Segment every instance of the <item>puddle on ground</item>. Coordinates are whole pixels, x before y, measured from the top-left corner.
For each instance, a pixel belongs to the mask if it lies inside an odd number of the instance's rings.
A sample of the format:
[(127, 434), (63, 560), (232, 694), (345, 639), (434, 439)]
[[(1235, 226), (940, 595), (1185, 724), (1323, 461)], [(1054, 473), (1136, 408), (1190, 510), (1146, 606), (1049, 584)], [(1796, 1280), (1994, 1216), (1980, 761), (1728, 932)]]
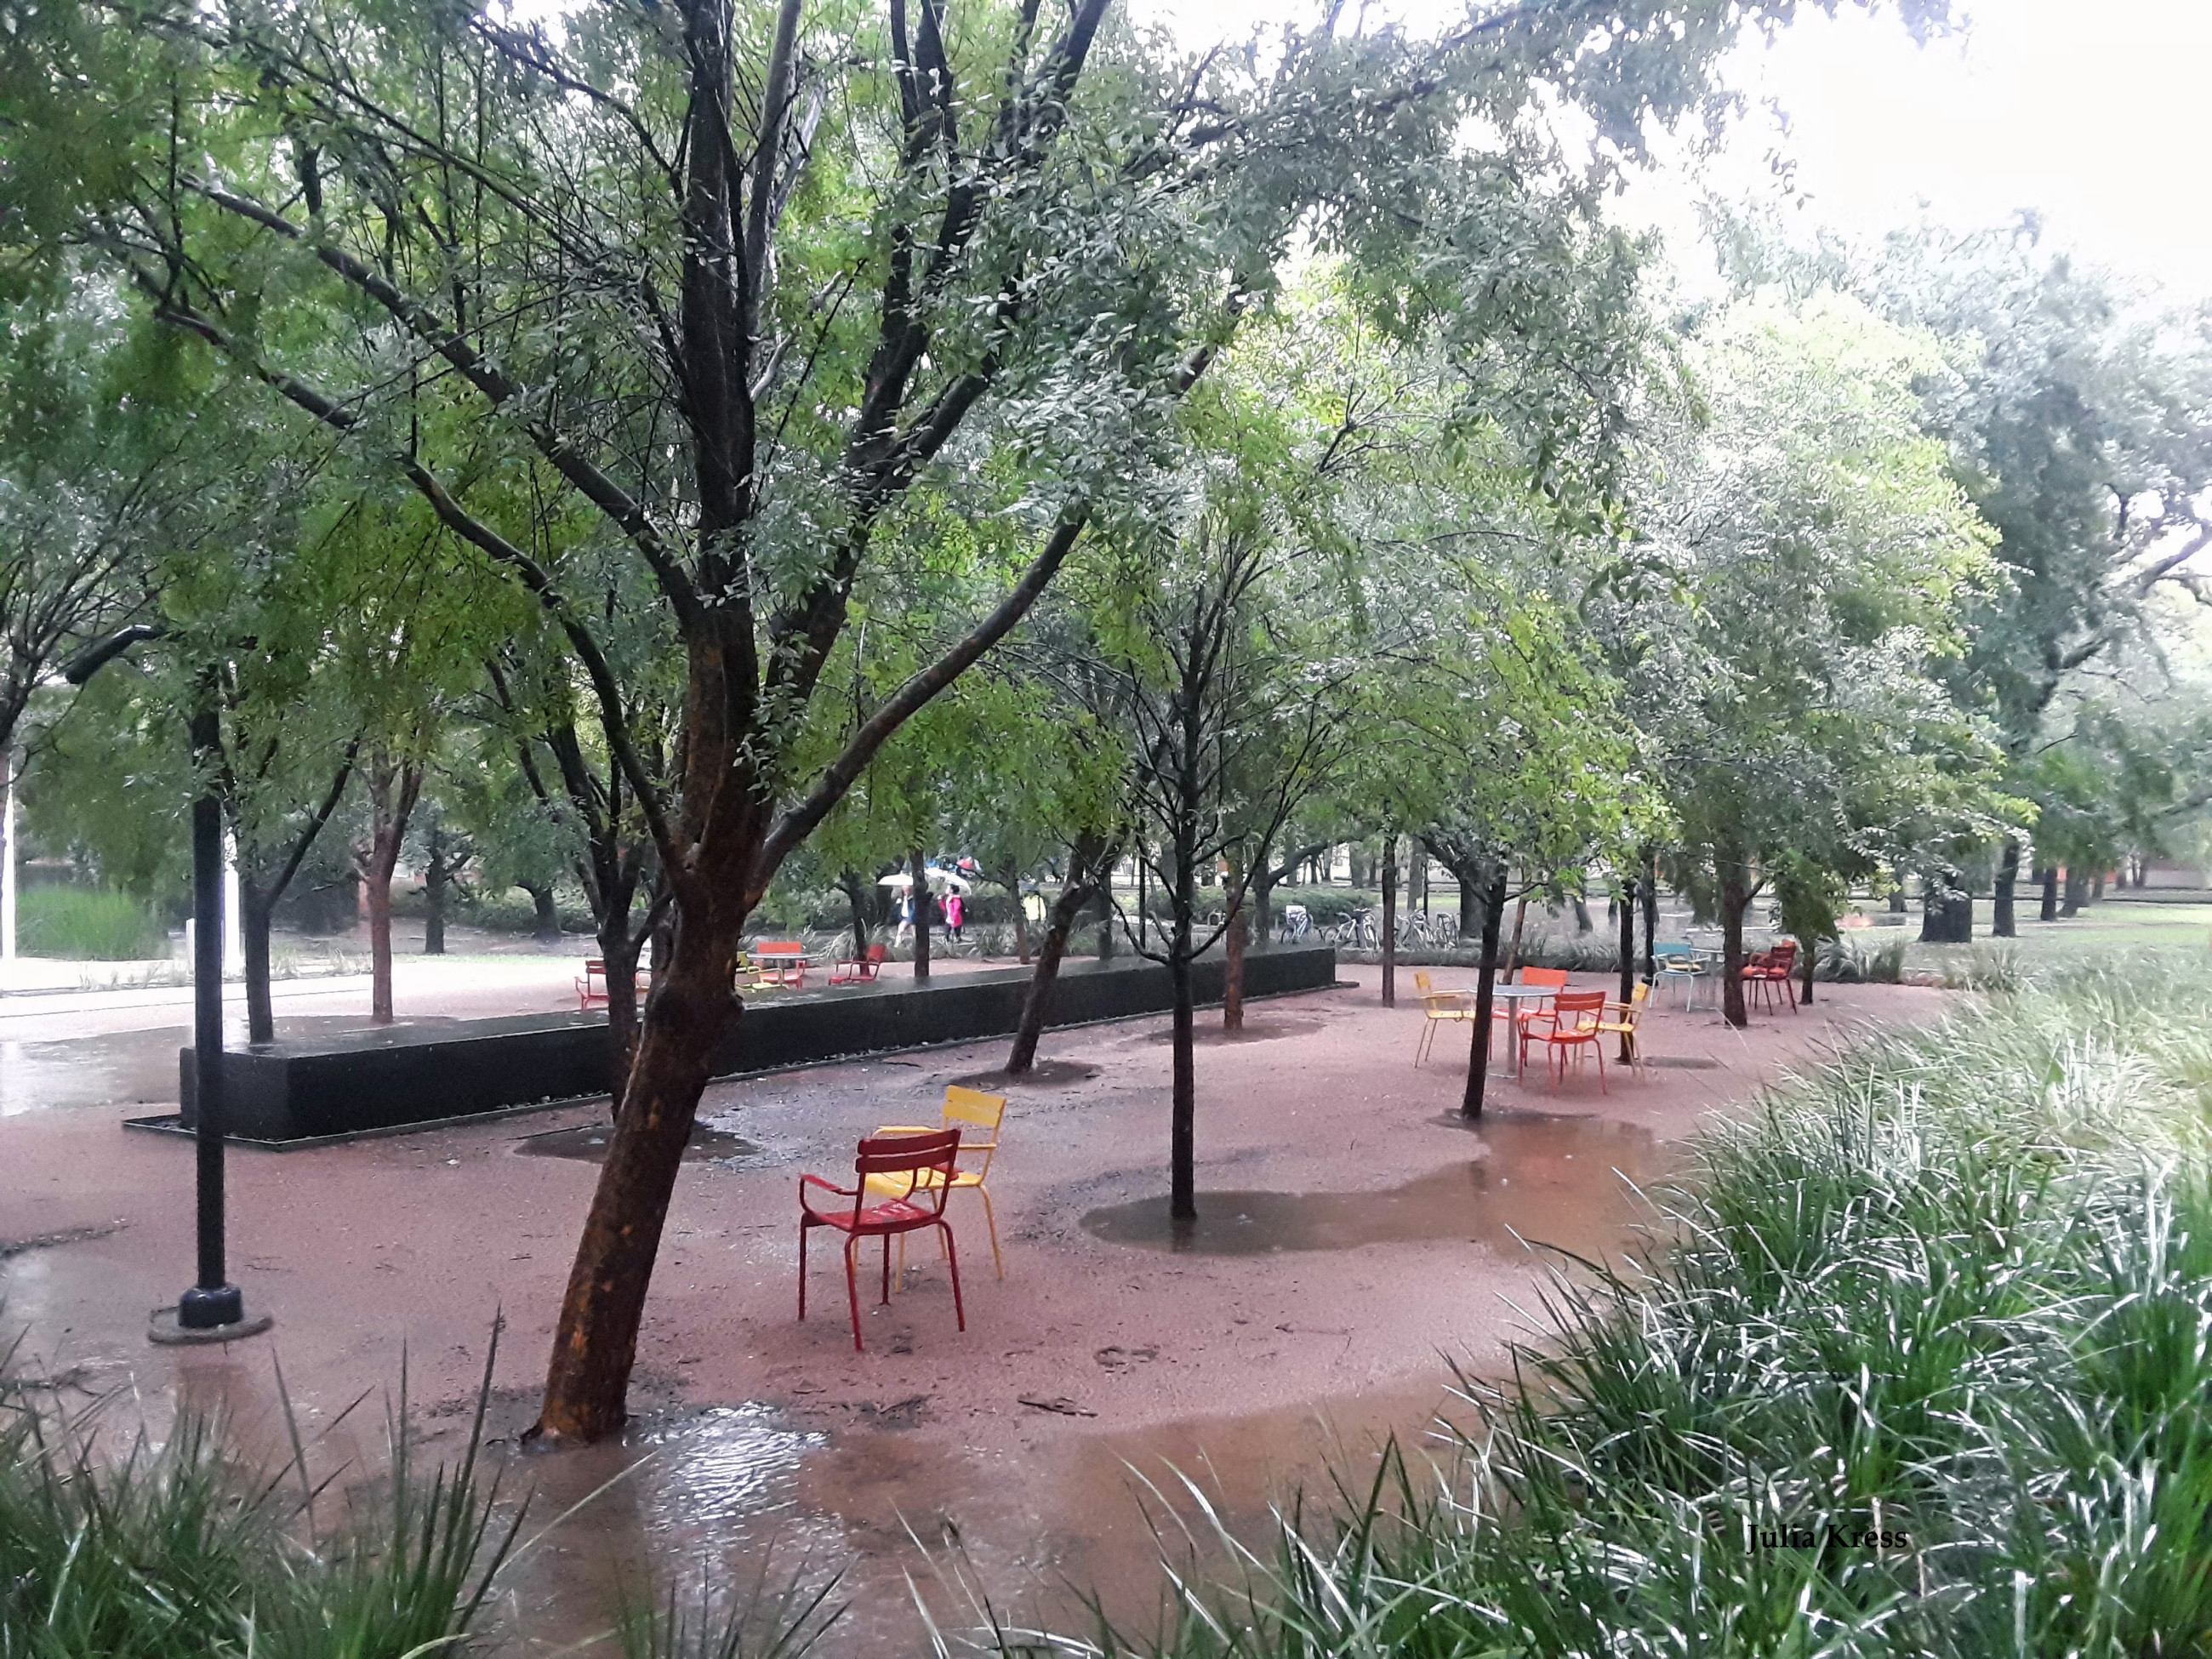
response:
[(1200, 1191), (1195, 1223), (1173, 1223), (1165, 1195), (1092, 1210), (1080, 1219), (1084, 1230), (1111, 1243), (1208, 1255), (1246, 1255), (1461, 1239), (1516, 1254), (1527, 1244), (1546, 1245), (1593, 1261), (1635, 1243), (1633, 1228), (1648, 1218), (1648, 1206), (1635, 1193), (1670, 1173), (1676, 1160), (1645, 1129), (1604, 1119), (1492, 1110), (1478, 1127), (1486, 1157), (1448, 1166), (1395, 1188), (1361, 1192)]
[(949, 1079), (952, 1084), (994, 1093), (1012, 1090), (1067, 1086), (1092, 1079), (1100, 1075), (1098, 1066), (1081, 1060), (1036, 1060), (1030, 1071), (1019, 1076), (1010, 1076), (1001, 1069), (971, 1073)]
[(1093, 1599), (1123, 1631), (1149, 1631), (1162, 1603), (1161, 1536), (1180, 1566), (1225, 1577), (1233, 1565), (1185, 1480), (1198, 1488), (1223, 1528), (1257, 1548), (1273, 1536), (1273, 1510), (1304, 1490), (1321, 1513), (1336, 1479), (1363, 1491), (1391, 1436), (1418, 1461), (1448, 1456), (1431, 1431), (1439, 1414), (1465, 1422), (1439, 1382), (1426, 1388), (1125, 1431), (1058, 1435), (995, 1451), (863, 1419), (828, 1431), (795, 1427), (758, 1403), (641, 1421), (615, 1443), (511, 1462), (507, 1489), (536, 1488), (525, 1536), (544, 1539), (501, 1576), (495, 1654), (617, 1653), (607, 1632), (619, 1598), (678, 1590), (693, 1607), (702, 1577), (736, 1593), (839, 1576), (830, 1601), (846, 1609), (811, 1652), (819, 1659), (921, 1659), (934, 1650), (915, 1605), (919, 1598), (947, 1635), (981, 1625), (983, 1599), (1012, 1626), (1094, 1636)]
[[(597, 1122), (530, 1135), (518, 1140), (515, 1149), (520, 1155), (562, 1158), (603, 1164), (612, 1130), (608, 1123)], [(697, 1163), (751, 1156), (762, 1150), (755, 1142), (702, 1121), (695, 1123), (683, 1155), (684, 1163)]]
[[(1247, 1018), (1240, 1029), (1232, 1032), (1223, 1028), (1218, 1011), (1201, 1011), (1194, 1030), (1194, 1042), (1202, 1046), (1261, 1042), (1310, 1034), (1324, 1028), (1328, 1021), (1316, 1018)], [(1172, 1025), (1149, 1031), (1146, 1040), (1156, 1044), (1170, 1044), (1173, 1039)]]

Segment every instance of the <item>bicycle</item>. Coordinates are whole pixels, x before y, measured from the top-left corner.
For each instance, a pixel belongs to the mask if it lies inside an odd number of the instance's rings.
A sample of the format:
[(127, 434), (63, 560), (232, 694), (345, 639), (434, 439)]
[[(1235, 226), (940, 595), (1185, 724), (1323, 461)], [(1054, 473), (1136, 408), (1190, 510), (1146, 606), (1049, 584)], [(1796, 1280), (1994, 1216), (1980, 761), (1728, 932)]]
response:
[(1285, 907), (1282, 921), (1277, 929), (1277, 939), (1283, 943), (1294, 943), (1305, 939), (1315, 932), (1310, 912), (1303, 905), (1290, 905)]

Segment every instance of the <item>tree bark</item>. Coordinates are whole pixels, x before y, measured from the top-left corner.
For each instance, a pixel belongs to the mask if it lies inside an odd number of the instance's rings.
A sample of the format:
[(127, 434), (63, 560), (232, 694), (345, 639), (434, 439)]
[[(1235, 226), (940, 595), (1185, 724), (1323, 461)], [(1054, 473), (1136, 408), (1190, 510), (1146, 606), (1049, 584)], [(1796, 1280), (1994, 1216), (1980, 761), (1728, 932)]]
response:
[(1636, 979), (1636, 927), (1638, 882), (1629, 876), (1622, 880), (1613, 917), (1618, 927), (1618, 980), (1620, 1000), (1626, 1003), (1632, 994)]
[(1972, 894), (1936, 888), (1923, 882), (1923, 925), (1919, 941), (1930, 944), (1960, 944), (1972, 942)]
[(1656, 849), (1646, 848), (1643, 861), (1643, 874), (1640, 884), (1644, 916), (1644, 950), (1642, 974), (1646, 985), (1656, 984), (1656, 935), (1658, 916), (1658, 890)]
[(2088, 896), (2091, 902), (2101, 902), (2105, 896), (2108, 873), (2100, 866), (2094, 875)]
[(910, 895), (913, 930), (913, 978), (917, 984), (926, 983), (930, 976), (930, 919), (928, 914), (930, 896), (926, 878), (925, 854), (919, 848), (909, 854)]
[(1481, 954), (1478, 974), (1468, 1070), (1462, 1106), (1462, 1116), (1478, 1121), (1483, 1114), (1495, 1002), (1494, 996), (1498, 945), (1506, 889), (1505, 868), (1501, 861), (1489, 883), (1481, 933)]
[(1224, 977), (1223, 1029), (1231, 1033), (1243, 1030), (1244, 1005), (1243, 982), (1249, 932), (1249, 912), (1242, 899), (1228, 922), (1224, 936)]
[(1814, 1001), (1814, 989), (1817, 957), (1817, 940), (1801, 939), (1799, 942), (1801, 979), (1801, 1002), (1808, 1006)]
[(1745, 961), (1743, 944), (1743, 921), (1751, 896), (1747, 879), (1747, 859), (1723, 854), (1716, 860), (1720, 890), (1723, 944), (1723, 1016), (1727, 1024), (1740, 1030), (1747, 1026), (1747, 1012), (1742, 975)]
[(1891, 914), (1900, 915), (1908, 914), (1908, 906), (1904, 884), (1901, 879), (1893, 883), (1888, 897), (1888, 909)]
[(365, 848), (356, 849), (368, 908), (372, 958), (372, 1021), (388, 1024), (393, 1018), (391, 885), (408, 823), (420, 789), (422, 774), (418, 766), (380, 757), (370, 766), (365, 776), (370, 810), (370, 838)]
[(1005, 1070), (1012, 1077), (1030, 1072), (1061, 962), (1077, 922), (1096, 887), (1096, 872), (1102, 867), (1110, 869), (1117, 849), (1096, 836), (1080, 837), (1071, 850), (1066, 867), (1067, 878), (1048, 915), (1045, 935), (1038, 950)]
[(2057, 866), (2045, 865), (2038, 873), (2040, 892), (2039, 920), (2048, 922), (2057, 920), (2059, 915), (2059, 871)]
[(633, 933), (627, 907), (620, 915), (609, 915), (599, 927), (598, 940), (605, 970), (613, 1084), (611, 1092), (610, 1110), (618, 1115), (623, 1104), (623, 1084), (635, 1062), (641, 1025), (635, 978), (646, 940), (644, 933)]
[(2077, 917), (2088, 896), (2089, 885), (2087, 875), (2075, 866), (2070, 864), (2065, 870), (2063, 889), (2063, 902), (2058, 913), (2060, 919), (2072, 919)]
[(1008, 894), (1012, 908), (1012, 930), (1019, 965), (1027, 966), (1031, 964), (1031, 947), (1028, 932), (1025, 905), (1021, 889), (1021, 873), (1018, 868), (1009, 867), (1000, 877), (1000, 884)]
[(1994, 882), (1991, 936), (1996, 938), (2013, 938), (2017, 936), (2015, 916), (2015, 891), (2021, 864), (2021, 847), (2018, 841), (2008, 837), (2000, 859)]
[(641, 1034), (563, 1300), (540, 1418), (528, 1437), (564, 1441), (596, 1441), (618, 1431), (625, 1419), (624, 1399), (649, 1283), (665, 1217), (714, 1052), (741, 1011), (732, 989), (736, 952), (746, 913), (734, 904), (714, 908), (702, 904), (684, 917), (655, 991), (655, 1016)]
[(428, 851), (424, 870), (426, 910), (423, 955), (442, 955), (446, 953), (446, 909), (449, 873), (444, 860), (441, 832), (434, 819), (428, 831)]
[(274, 896), (264, 896), (255, 884), (242, 879), (240, 884), (240, 915), (250, 1045), (266, 1043), (274, 1041), (272, 993), (270, 977), (270, 936)]
[(849, 920), (854, 939), (853, 951), (855, 957), (865, 957), (868, 944), (868, 923), (866, 907), (866, 884), (864, 877), (849, 867), (841, 872), (837, 885), (848, 898)]
[(1512, 981), (1520, 964), (1520, 955), (1528, 900), (1525, 892), (1516, 902), (1513, 930), (1504, 969), (1505, 978), (1509, 983)]
[(1584, 896), (1578, 891), (1570, 895), (1570, 900), (1577, 921), (1577, 933), (1587, 934), (1594, 931), (1594, 923)]
[(556, 890), (550, 884), (537, 884), (524, 882), (520, 884), (532, 898), (533, 905), (533, 937), (542, 942), (558, 940), (562, 933)]
[(1380, 941), (1382, 959), (1381, 1003), (1384, 1007), (1395, 1007), (1395, 978), (1396, 962), (1396, 927), (1398, 890), (1397, 837), (1394, 833), (1383, 837), (1381, 866), (1382, 920)]

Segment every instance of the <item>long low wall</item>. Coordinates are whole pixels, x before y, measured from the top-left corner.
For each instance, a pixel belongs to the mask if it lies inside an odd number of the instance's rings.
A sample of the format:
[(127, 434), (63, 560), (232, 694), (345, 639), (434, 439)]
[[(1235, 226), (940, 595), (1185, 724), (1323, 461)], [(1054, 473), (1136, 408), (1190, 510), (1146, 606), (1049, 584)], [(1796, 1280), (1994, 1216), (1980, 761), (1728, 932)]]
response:
[[(390, 1128), (610, 1092), (610, 1054), (604, 1017), (553, 1014), (347, 1033), (325, 1040), (279, 1042), (223, 1055), (228, 1135), (258, 1141), (286, 1141)], [(921, 988), (906, 982), (755, 994), (714, 1059), (714, 1075), (730, 1076), (873, 1053), (1012, 1034), (1030, 970), (1013, 968), (953, 975)], [(1077, 962), (1062, 969), (1047, 1024), (1062, 1026), (1163, 1012), (1170, 1004), (1166, 968), (1144, 961)], [(1334, 950), (1325, 946), (1255, 949), (1246, 957), (1245, 994), (1258, 997), (1328, 988), (1335, 981)], [(1194, 964), (1194, 990), (1201, 1003), (1220, 1000), (1224, 964), (1214, 956)], [(189, 1047), (179, 1054), (184, 1123), (194, 1122), (194, 1053)]]

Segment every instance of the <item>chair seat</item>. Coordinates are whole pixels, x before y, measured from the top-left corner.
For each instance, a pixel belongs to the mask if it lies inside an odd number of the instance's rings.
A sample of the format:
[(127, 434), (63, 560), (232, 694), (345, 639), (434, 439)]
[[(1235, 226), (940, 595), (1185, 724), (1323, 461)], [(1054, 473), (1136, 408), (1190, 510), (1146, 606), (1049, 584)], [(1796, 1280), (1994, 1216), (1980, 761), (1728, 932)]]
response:
[(910, 1226), (935, 1224), (939, 1218), (933, 1212), (923, 1209), (901, 1198), (858, 1211), (818, 1211), (807, 1206), (805, 1215), (814, 1223), (854, 1233), (902, 1229)]
[[(915, 1177), (910, 1187), (902, 1176), (871, 1176), (867, 1184), (869, 1191), (901, 1194), (933, 1190), (942, 1182), (939, 1172), (933, 1169), (915, 1171)], [(979, 1187), (984, 1183), (981, 1172), (963, 1170), (956, 1171), (951, 1184), (954, 1189)]]

